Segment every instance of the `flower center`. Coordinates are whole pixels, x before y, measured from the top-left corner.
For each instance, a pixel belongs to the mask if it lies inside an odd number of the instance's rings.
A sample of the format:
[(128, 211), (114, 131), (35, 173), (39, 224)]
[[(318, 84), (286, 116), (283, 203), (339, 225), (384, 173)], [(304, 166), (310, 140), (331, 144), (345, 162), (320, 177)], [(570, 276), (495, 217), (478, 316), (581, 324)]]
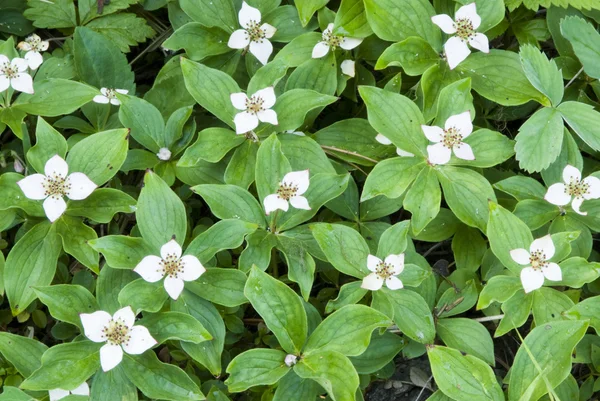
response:
[(31, 46), (31, 50), (33, 51), (40, 52), (42, 49), (42, 42), (40, 38), (35, 38), (34, 37), (26, 39), (26, 42)]
[(57, 198), (67, 194), (70, 189), (71, 189), (71, 185), (67, 178), (55, 173), (51, 176), (47, 176), (45, 182), (44, 180), (43, 185), (45, 192), (45, 196), (51, 196)]
[(323, 41), (327, 43), (329, 46), (331, 50), (335, 50), (338, 46), (339, 47), (343, 39), (343, 36), (333, 35), (332, 31), (326, 30), (327, 31), (323, 32), (322, 37)]
[(471, 20), (466, 18), (458, 19), (455, 21), (456, 35), (464, 41), (466, 41), (475, 34), (475, 31), (472, 24)]
[(536, 250), (530, 254), (530, 263), (532, 268), (536, 269), (540, 269), (546, 267), (548, 263), (546, 261), (546, 255), (540, 250)]
[(287, 201), (289, 201), (292, 197), (296, 195), (298, 189), (297, 185), (291, 184), (285, 183), (287, 182), (282, 182), (279, 187), (277, 191), (278, 196), (283, 199)]
[(1, 65), (0, 66), (0, 73), (5, 75), (10, 79), (12, 79), (17, 78), (18, 74), (18, 70), (13, 68), (9, 62), (6, 62)]
[(246, 105), (246, 111), (253, 114), (257, 114), (259, 112), (266, 109), (263, 107), (264, 101), (261, 97), (256, 96), (252, 96), (250, 99), (246, 100), (245, 107)]
[(111, 320), (108, 325), (103, 328), (102, 332), (103, 337), (106, 338), (107, 342), (112, 345), (117, 345), (126, 344), (130, 341), (129, 329), (123, 320), (120, 319), (116, 320)]
[(261, 29), (260, 25), (260, 21), (256, 21), (252, 20), (247, 24), (246, 28), (246, 32), (250, 40), (250, 41), (257, 42), (262, 42), (263, 38), (264, 40), (266, 36), (266, 34), (265, 30)]
[(115, 89), (106, 89), (106, 94), (105, 96), (109, 99), (116, 99), (116, 93), (117, 93)]
[(589, 193), (589, 184), (578, 180), (572, 177), (570, 181), (565, 187), (565, 193), (572, 196), (576, 198), (583, 198), (583, 196)]
[(462, 142), (462, 135), (459, 130), (455, 129), (457, 128), (452, 127), (444, 131), (442, 142), (444, 146), (450, 149), (454, 147), (456, 145), (460, 145)]
[(379, 262), (377, 266), (375, 271), (376, 275), (383, 279), (386, 279), (392, 276), (393, 276), (393, 268), (391, 265), (384, 262)]
[(184, 262), (174, 254), (168, 254), (166, 258), (161, 260), (160, 264), (164, 273), (172, 278), (177, 278), (179, 273), (182, 273), (184, 268)]

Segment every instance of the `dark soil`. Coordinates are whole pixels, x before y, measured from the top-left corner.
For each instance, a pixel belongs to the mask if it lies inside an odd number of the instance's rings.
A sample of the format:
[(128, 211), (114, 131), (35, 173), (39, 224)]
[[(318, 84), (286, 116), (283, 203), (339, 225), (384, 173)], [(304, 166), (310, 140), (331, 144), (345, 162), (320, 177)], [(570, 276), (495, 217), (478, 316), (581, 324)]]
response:
[[(430, 378), (431, 374), (428, 358), (426, 355), (421, 357), (409, 360), (401, 358), (396, 359), (396, 371), (388, 380), (374, 381), (366, 392), (365, 401), (425, 401), (433, 393), (429, 390), (421, 387), (414, 384), (411, 378), (411, 368), (413, 371), (413, 378), (415, 373), (420, 371), (420, 377), (424, 377), (423, 383)], [(428, 384), (431, 388), (433, 385), (433, 379)]]

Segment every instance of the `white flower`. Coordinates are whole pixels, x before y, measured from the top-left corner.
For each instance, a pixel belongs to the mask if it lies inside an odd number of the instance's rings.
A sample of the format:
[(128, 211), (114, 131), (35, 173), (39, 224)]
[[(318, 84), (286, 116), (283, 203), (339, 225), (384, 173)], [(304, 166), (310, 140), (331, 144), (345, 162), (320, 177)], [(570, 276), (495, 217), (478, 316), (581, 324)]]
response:
[(99, 311), (89, 314), (80, 314), (80, 318), (84, 329), (85, 336), (92, 341), (98, 343), (107, 342), (100, 350), (100, 360), (103, 371), (106, 372), (117, 366), (122, 360), (124, 351), (132, 355), (141, 354), (158, 343), (150, 334), (147, 328), (143, 326), (134, 326), (135, 319), (135, 315), (130, 306), (118, 310), (112, 317), (108, 312), (103, 311)]
[[(376, 137), (375, 138), (376, 141), (383, 145), (392, 145), (392, 141), (388, 138), (383, 135), (379, 133), (378, 133)], [(396, 153), (401, 157), (414, 157), (414, 154), (397, 147), (396, 149)]]
[(26, 71), (28, 67), (28, 61), (22, 58), (14, 58), (10, 60), (4, 55), (0, 55), (0, 93), (11, 87), (15, 90), (18, 91), (30, 94), (34, 94), (33, 81), (30, 75)]
[(267, 87), (256, 92), (250, 98), (243, 92), (230, 94), (230, 98), (232, 103), (235, 108), (243, 111), (236, 114), (234, 121), (237, 134), (244, 134), (258, 127), (259, 121), (275, 125), (279, 125), (276, 112), (270, 108), (276, 103), (276, 98), (273, 87)]
[(306, 198), (302, 196), (307, 190), (309, 186), (309, 170), (300, 171), (287, 173), (279, 184), (279, 187), (277, 193), (268, 195), (264, 200), (264, 205), (267, 216), (273, 211), (279, 209), (287, 211), (290, 203), (294, 208), (307, 210), (311, 209)]
[(286, 365), (286, 366), (290, 367), (294, 366), (297, 362), (298, 357), (292, 354), (287, 354), (284, 361)]
[(561, 270), (558, 264), (547, 261), (555, 255), (555, 247), (549, 234), (543, 237), (535, 240), (531, 244), (529, 252), (524, 248), (511, 250), (510, 254), (513, 260), (521, 265), (526, 265), (521, 271), (520, 278), (526, 294), (542, 286), (545, 278), (551, 281), (558, 281), (562, 280), (562, 275)]
[(193, 281), (199, 278), (206, 270), (198, 259), (192, 255), (186, 255), (182, 257), (182, 248), (174, 238), (161, 247), (160, 252), (160, 256), (151, 255), (144, 257), (134, 269), (145, 281), (153, 283), (158, 281), (165, 277), (164, 284), (164, 288), (172, 299), (176, 300), (184, 289), (184, 281)]
[(117, 106), (120, 105), (120, 101), (117, 98), (116, 93), (127, 94), (129, 90), (119, 89), (100, 88), (101, 95), (96, 95), (93, 99), (94, 102), (102, 104), (106, 104), (110, 103)]
[(342, 73), (346, 75), (351, 77), (355, 77), (355, 61), (347, 59), (347, 60), (342, 61), (341, 65), (341, 69)]
[(63, 214), (67, 207), (66, 203), (62, 196), (66, 196), (72, 200), (81, 200), (86, 198), (98, 187), (84, 173), (78, 172), (72, 173), (68, 175), (68, 165), (59, 155), (55, 155), (46, 162), (44, 170), (45, 174), (32, 174), (17, 182), (23, 192), (27, 198), (35, 200), (44, 200), (43, 205), (46, 215), (51, 222), (55, 221)]
[(473, 132), (473, 126), (470, 117), (470, 112), (467, 111), (460, 114), (451, 116), (446, 120), (444, 129), (436, 126), (432, 126), (420, 125), (423, 131), (428, 140), (435, 143), (435, 145), (429, 145), (427, 149), (429, 161), (434, 164), (445, 164), (449, 161), (453, 150), (456, 157), (465, 160), (474, 160), (475, 158), (472, 149), (468, 144), (462, 141), (466, 138)]
[(330, 50), (334, 51), (338, 46), (345, 50), (350, 50), (355, 48), (361, 44), (363, 40), (362, 38), (345, 37), (338, 35), (333, 35), (332, 31), (333, 31), (334, 24), (330, 23), (322, 33), (322, 40), (315, 45), (312, 52), (312, 58), (319, 58), (324, 57)]
[(236, 30), (231, 35), (228, 42), (228, 47), (235, 49), (244, 49), (249, 47), (249, 51), (264, 65), (267, 64), (269, 58), (273, 51), (273, 47), (269, 40), (276, 32), (276, 28), (266, 23), (261, 25), (261, 12), (257, 9), (250, 6), (244, 1), (238, 15), (239, 17), (239, 22), (243, 29)]
[(160, 160), (165, 161), (166, 161), (170, 160), (171, 156), (172, 155), (170, 150), (167, 148), (161, 148), (157, 154), (157, 156)]
[(49, 47), (49, 41), (42, 41), (40, 37), (35, 34), (33, 34), (28, 37), (24, 41), (19, 43), (17, 47), (21, 50), (26, 51), (24, 58), (28, 63), (29, 69), (35, 70), (42, 64), (43, 60), (41, 53), (42, 51), (46, 51)]
[(444, 46), (445, 53), (447, 58), (450, 69), (454, 69), (457, 65), (467, 58), (471, 52), (467, 44), (485, 53), (489, 53), (489, 42), (487, 36), (482, 33), (477, 33), (476, 30), (481, 24), (481, 17), (477, 14), (475, 2), (467, 5), (460, 7), (455, 14), (455, 21), (449, 16), (444, 14), (436, 15), (431, 18), (434, 24), (438, 25), (446, 34), (454, 34), (456, 35), (448, 39)]
[(383, 262), (379, 257), (368, 255), (367, 262), (368, 269), (372, 272), (364, 278), (361, 287), (362, 288), (374, 291), (378, 290), (383, 286), (384, 282), (389, 289), (394, 290), (403, 288), (403, 282), (396, 276), (404, 270), (404, 254), (400, 254), (396, 255), (388, 255)]
[(59, 389), (49, 390), (49, 401), (57, 401), (67, 397), (72, 394), (75, 395), (89, 396), (90, 390), (88, 384), (85, 382), (73, 390), (69, 391), (70, 390)]
[(549, 203), (560, 206), (563, 206), (571, 203), (571, 206), (575, 212), (581, 215), (587, 215), (587, 212), (581, 212), (580, 208), (584, 200), (595, 199), (600, 198), (600, 179), (593, 176), (589, 176), (582, 180), (580, 171), (575, 167), (568, 165), (563, 169), (563, 179), (564, 183), (555, 183), (548, 188), (545, 198)]

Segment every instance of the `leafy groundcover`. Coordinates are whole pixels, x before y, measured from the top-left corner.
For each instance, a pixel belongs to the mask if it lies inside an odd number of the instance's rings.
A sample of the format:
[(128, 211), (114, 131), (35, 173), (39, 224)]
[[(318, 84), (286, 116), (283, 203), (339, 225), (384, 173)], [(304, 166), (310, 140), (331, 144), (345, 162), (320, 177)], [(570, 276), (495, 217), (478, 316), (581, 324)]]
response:
[[(600, 2), (590, 0), (2, 0), (0, 8), (0, 401), (133, 401), (137, 400), (284, 401), (424, 401), (582, 401), (596, 399), (600, 386), (600, 35)], [(407, 383), (397, 376), (418, 362)], [(395, 390), (406, 385), (415, 390), (406, 399)]]

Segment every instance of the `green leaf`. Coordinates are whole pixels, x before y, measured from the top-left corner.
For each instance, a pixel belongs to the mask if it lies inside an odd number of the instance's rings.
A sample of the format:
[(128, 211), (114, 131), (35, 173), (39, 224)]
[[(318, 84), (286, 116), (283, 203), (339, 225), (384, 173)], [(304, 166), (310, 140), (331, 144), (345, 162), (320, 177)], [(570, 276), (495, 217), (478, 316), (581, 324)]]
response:
[(355, 394), (358, 388), (359, 382), (359, 378), (357, 373), (349, 359), (340, 353), (333, 351), (322, 351), (313, 353), (303, 358), (294, 367), (294, 372), (302, 378), (314, 380), (322, 386), (327, 392), (333, 401), (355, 401)]
[(560, 210), (557, 206), (551, 204), (545, 200), (527, 199), (522, 201), (518, 202), (513, 212), (515, 216), (524, 221), (531, 230), (535, 230), (543, 226), (550, 221), (559, 216)]
[(528, 399), (538, 399), (548, 392), (547, 384), (553, 388), (562, 382), (569, 374), (571, 370), (571, 357), (573, 350), (585, 333), (588, 327), (588, 323), (583, 321), (563, 321), (559, 322), (551, 322), (535, 328), (528, 334), (516, 355), (511, 371), (508, 393), (508, 401), (522, 400), (524, 396)]
[(282, 235), (277, 237), (277, 249), (282, 252), (288, 267), (288, 278), (299, 285), (303, 297), (308, 303), (314, 280), (315, 266), (315, 262), (313, 258), (308, 252), (306, 248), (302, 242)]
[(518, 290), (512, 297), (502, 304), (501, 309), (504, 315), (494, 334), (494, 337), (499, 337), (514, 329), (522, 326), (529, 318), (533, 301), (533, 294), (526, 294), (522, 291)]
[(476, 309), (485, 309), (494, 302), (504, 303), (510, 299), (516, 292), (522, 288), (521, 282), (518, 277), (498, 275), (491, 278), (486, 284), (480, 294)]
[(376, 372), (381, 369), (393, 360), (396, 356), (406, 345), (406, 341), (400, 336), (386, 331), (382, 334), (375, 332), (372, 334), (370, 343), (365, 352), (358, 356), (349, 358), (359, 374), (371, 374)]
[(210, 56), (223, 54), (232, 51), (227, 45), (230, 34), (217, 27), (206, 27), (197, 22), (190, 22), (177, 29), (163, 44), (163, 47), (170, 50), (177, 50), (184, 49), (191, 60), (200, 61)]
[(248, 84), (247, 93), (252, 94), (264, 88), (271, 86), (275, 87), (286, 74), (288, 67), (282, 60), (274, 60), (259, 68), (251, 78)]
[(40, 28), (68, 28), (75, 27), (77, 23), (75, 8), (72, 0), (58, 0), (48, 3), (42, 0), (31, 0), (27, 2), (29, 8), (22, 13), (27, 18), (33, 21), (33, 26)]
[(270, 194), (276, 193), (284, 176), (291, 171), (291, 167), (287, 159), (283, 154), (281, 150), (281, 144), (278, 139), (276, 134), (271, 134), (268, 138), (261, 143), (257, 154), (256, 173), (255, 171), (256, 181), (256, 187), (259, 199), (263, 200)]
[(214, 255), (222, 250), (229, 249), (234, 249), (241, 246), (246, 236), (251, 234), (256, 231), (258, 225), (235, 219), (226, 219), (218, 222), (194, 238), (194, 240), (187, 246), (186, 254), (191, 254), (197, 257), (203, 264), (209, 262)]
[(305, 117), (309, 111), (320, 107), (324, 107), (336, 101), (338, 98), (320, 93), (313, 90), (305, 89), (292, 89), (287, 91), (278, 98), (273, 109), (277, 113), (279, 124), (276, 129), (278, 133), (290, 130), (295, 130), (303, 124)]
[(362, 0), (342, 0), (335, 19), (333, 34), (340, 34), (352, 37), (369, 37), (373, 32), (367, 20), (364, 4)]
[(48, 348), (46, 345), (34, 339), (6, 332), (0, 332), (0, 351), (5, 359), (11, 363), (16, 369), (20, 373), (25, 377), (29, 377), (36, 370), (41, 366), (41, 359), (43, 354)]
[(155, 31), (148, 25), (146, 19), (138, 17), (132, 13), (118, 13), (116, 14), (106, 15), (100, 18), (95, 19), (86, 24), (86, 27), (91, 29), (103, 35), (115, 43), (121, 51), (126, 53), (130, 51), (130, 46), (136, 46), (140, 43), (144, 42), (155, 35)]
[(383, 232), (379, 240), (377, 252), (377, 256), (383, 259), (389, 255), (394, 254), (401, 254), (406, 250), (408, 243), (408, 238), (410, 223), (407, 221), (402, 221), (395, 224)]
[(400, 42), (391, 45), (383, 52), (377, 61), (375, 68), (377, 70), (385, 69), (391, 66), (397, 66), (402, 67), (405, 73), (410, 76), (418, 76), (423, 74), (428, 68), (440, 61), (439, 55), (426, 40), (416, 36), (412, 36)]
[(276, 383), (292, 369), (283, 362), (287, 354), (283, 351), (270, 349), (251, 349), (236, 356), (230, 363), (227, 368), (227, 372), (230, 376), (225, 382), (229, 391), (235, 393), (244, 391), (251, 387), (262, 385), (271, 385)]
[(146, 327), (152, 336), (159, 344), (169, 340), (179, 340), (192, 343), (199, 343), (213, 339), (210, 333), (203, 327), (201, 323), (189, 314), (172, 311), (168, 312), (164, 312), (152, 314), (145, 314), (143, 318), (139, 321), (139, 325)]
[(395, 157), (378, 162), (368, 176), (364, 185), (361, 197), (361, 203), (381, 195), (391, 199), (396, 199), (403, 195), (419, 174), (425, 167), (424, 161), (414, 157)]
[(124, 372), (131, 382), (138, 387), (143, 394), (149, 398), (177, 401), (198, 400), (204, 400), (205, 398), (198, 387), (182, 369), (174, 365), (161, 362), (153, 352), (146, 352), (141, 355), (134, 355), (124, 354), (123, 362)]
[(296, 399), (297, 400), (311, 400), (316, 399), (317, 395), (322, 391), (320, 386), (314, 381), (310, 379), (302, 379), (294, 372), (290, 372), (280, 380), (275, 391), (273, 401), (288, 401)]
[(520, 128), (516, 140), (515, 151), (516, 149), (516, 158), (519, 162), (520, 168), (530, 172), (538, 172), (547, 168), (560, 155), (564, 128), (561, 116), (557, 109), (551, 108), (542, 108), (532, 115)]
[(321, 58), (311, 58), (301, 64), (290, 74), (285, 87), (286, 91), (293, 89), (306, 89), (313, 90), (320, 93), (328, 95), (333, 95), (336, 91), (337, 87), (338, 73), (337, 62), (333, 53), (329, 53)]
[(325, 313), (330, 313), (336, 310), (338, 310), (347, 305), (352, 305), (358, 302), (367, 294), (368, 290), (361, 288), (362, 281), (354, 281), (349, 283), (345, 284), (341, 287), (339, 292), (337, 298), (329, 300), (327, 304), (325, 309)]
[(367, 257), (370, 252), (367, 244), (358, 231), (350, 227), (344, 225), (338, 224), (318, 223), (310, 226), (313, 235), (319, 246), (326, 256), (328, 261), (339, 271), (346, 274), (362, 280), (370, 272), (367, 268)]
[(97, 252), (89, 246), (88, 242), (97, 238), (97, 233), (90, 227), (84, 224), (82, 220), (71, 216), (63, 215), (59, 220), (55, 222), (57, 233), (61, 236), (64, 251), (76, 258), (79, 263), (89, 268), (97, 274), (99, 270), (99, 256)]
[(13, 247), (7, 257), (4, 272), (5, 288), (6, 294), (14, 317), (26, 309), (36, 296), (32, 287), (50, 285), (55, 273), (57, 260), (61, 250), (61, 241), (54, 226), (46, 221), (36, 225), (23, 236)]
[(24, 178), (22, 175), (14, 173), (5, 173), (0, 176), (0, 210), (9, 210), (17, 208), (23, 210), (30, 216), (45, 217), (45, 213), (42, 207), (42, 203), (38, 201), (27, 199), (23, 194), (22, 190), (17, 184), (18, 181)]
[(428, 349), (428, 355), (431, 365), (432, 372), (437, 385), (445, 394), (450, 396), (454, 399), (468, 399), (474, 401), (501, 401), (505, 399), (502, 390), (497, 381), (493, 371), (486, 363), (475, 357), (470, 355), (463, 355), (456, 349), (439, 346), (434, 346)]
[(236, 148), (230, 160), (224, 173), (223, 177), (226, 184), (233, 185), (246, 189), (255, 181), (255, 168), (259, 143), (249, 140), (247, 140)]
[(455, 258), (457, 269), (466, 270), (475, 272), (481, 264), (485, 253), (487, 250), (487, 242), (482, 237), (478, 230), (466, 227), (458, 231), (455, 235), (452, 241), (452, 248)]
[(125, 285), (118, 295), (118, 302), (123, 306), (131, 306), (134, 311), (142, 310), (153, 313), (159, 312), (168, 296), (165, 290), (162, 280), (155, 283), (151, 283), (147, 282), (141, 278), (139, 278)]
[(138, 275), (134, 272), (130, 270), (117, 269), (109, 268), (109, 266), (105, 265), (106, 268), (101, 269), (96, 285), (96, 298), (101, 309), (110, 313), (114, 313), (121, 308), (118, 298), (120, 291), (129, 283), (137, 279)]
[(99, 13), (96, 0), (78, 0), (78, 9), (82, 25), (92, 20), (101, 16), (111, 14), (121, 10), (129, 8), (133, 4), (135, 4), (137, 0), (113, 0), (109, 3), (105, 5)]
[(158, 251), (140, 237), (134, 237), (118, 235), (109, 235), (90, 241), (89, 244), (92, 248), (103, 254), (106, 262), (111, 268), (120, 269), (133, 269), (145, 257)]
[(302, 26), (306, 26), (315, 12), (323, 7), (327, 4), (329, 0), (296, 0), (295, 3), (300, 19)]
[(404, 200), (403, 205), (405, 209), (411, 212), (411, 222), (412, 232), (417, 235), (433, 220), (440, 210), (441, 194), (440, 185), (436, 176), (434, 169), (430, 168), (423, 168), (408, 191)]
[(35, 94), (21, 94), (13, 104), (12, 107), (17, 110), (30, 114), (49, 117), (53, 117), (65, 114), (70, 114), (92, 100), (94, 96), (99, 94), (98, 89), (88, 85), (74, 81), (58, 78), (51, 78), (34, 83)]
[(600, 263), (596, 262), (587, 262), (584, 258), (578, 257), (572, 257), (561, 262), (560, 264), (563, 275), (562, 280), (553, 285), (564, 285), (575, 288), (581, 288), (585, 283), (589, 283), (597, 279), (600, 275)]
[(189, 17), (207, 27), (220, 27), (227, 30), (228, 32), (232, 32), (239, 27), (237, 15), (233, 2), (230, 0), (217, 1), (207, 0), (181, 0), (180, 5), (182, 9)]
[(181, 245), (186, 238), (187, 222), (185, 208), (181, 200), (158, 175), (149, 170), (144, 177), (144, 186), (141, 191), (138, 201), (138, 206), (136, 211), (136, 215), (138, 226), (143, 238), (152, 246), (157, 249), (169, 241), (173, 236)]
[(393, 314), (393, 320), (401, 331), (407, 336), (420, 343), (428, 344), (433, 342), (435, 335), (435, 329), (432, 315), (429, 307), (421, 295), (408, 289), (390, 290), (385, 287), (380, 290), (373, 292), (374, 301), (384, 299), (389, 305)]
[(42, 303), (47, 306), (52, 316), (58, 320), (73, 324), (82, 328), (81, 320), (79, 315), (82, 313), (91, 313), (99, 309), (97, 302), (93, 295), (85, 288), (79, 285), (70, 285), (65, 284), (61, 285), (47, 286), (33, 288), (36, 294)]
[(569, 101), (561, 104), (558, 108), (562, 116), (567, 123), (577, 134), (584, 142), (596, 151), (600, 150), (600, 135), (598, 132), (597, 128), (600, 123), (600, 113), (594, 110), (594, 107), (581, 102)]
[(493, 187), (512, 196), (519, 201), (527, 199), (541, 199), (545, 196), (546, 188), (536, 180), (533, 178), (519, 175), (510, 177), (495, 183)]
[(66, 214), (72, 216), (86, 217), (96, 222), (103, 223), (109, 223), (117, 213), (132, 213), (136, 211), (136, 201), (131, 196), (120, 190), (109, 188), (101, 188), (95, 190), (90, 196), (83, 200), (77, 201), (69, 200)]
[(562, 99), (564, 92), (563, 81), (563, 77), (554, 60), (549, 60), (543, 52), (531, 45), (527, 45), (520, 48), (520, 57), (524, 72), (528, 79), (534, 87), (550, 99), (553, 106), (558, 106)]
[(563, 316), (570, 308), (574, 306), (574, 303), (568, 295), (551, 288), (543, 287), (533, 292), (533, 301), (532, 310), (534, 321), (536, 326), (541, 326), (549, 322), (565, 320)]
[(263, 21), (275, 27), (277, 30), (271, 40), (275, 42), (289, 42), (302, 35), (314, 31), (318, 26), (316, 19), (311, 19), (306, 26), (302, 26), (299, 17), (297, 9), (291, 5), (284, 5), (276, 8), (264, 16)]
[(283, 283), (271, 277), (257, 268), (253, 267), (247, 280), (244, 293), (256, 311), (260, 314), (268, 328), (274, 333), (285, 352), (297, 354), (301, 351), (307, 336), (307, 317), (301, 300), (296, 293)]
[(119, 399), (123, 401), (132, 401), (136, 399), (138, 394), (137, 388), (128, 379), (123, 370), (123, 366), (119, 365), (106, 373), (100, 370), (94, 375), (91, 385), (91, 399), (98, 401), (111, 401)]
[(511, 250), (523, 248), (528, 250), (533, 240), (533, 238), (529, 229), (524, 222), (519, 219), (513, 214), (496, 203), (490, 202), (489, 207), (489, 221), (487, 229), (487, 235), (490, 243), (490, 247), (494, 254), (506, 268), (516, 273), (520, 273), (522, 266), (515, 262), (510, 255)]
[(257, 200), (247, 191), (235, 185), (224, 185), (205, 184), (192, 187), (191, 189), (202, 197), (209, 206), (213, 214), (221, 219), (240, 219), (244, 221), (256, 224), (260, 227), (265, 227), (265, 215)]
[(481, 359), (491, 366), (495, 366), (494, 347), (492, 339), (487, 329), (480, 323), (471, 319), (465, 318), (446, 318), (437, 320), (436, 327), (437, 333), (444, 343), (449, 347), (454, 348), (464, 353), (469, 354)]
[(63, 136), (42, 118), (38, 116), (36, 127), (36, 143), (27, 153), (27, 159), (28, 161), (38, 173), (44, 173), (44, 167), (46, 162), (55, 155), (58, 155), (64, 159), (68, 149), (67, 142)]
[(1, 130), (0, 135), (6, 126), (7, 126), (14, 132), (17, 137), (22, 139), (23, 135), (23, 124), (24, 120), (27, 115), (28, 114), (13, 107), (10, 107), (0, 110), (0, 126)]
[(242, 135), (236, 135), (234, 131), (223, 128), (214, 127), (202, 130), (198, 133), (198, 137), (194, 144), (186, 148), (184, 153), (176, 165), (183, 167), (191, 167), (196, 165), (200, 160), (204, 160), (213, 163), (220, 161), (228, 152), (240, 145), (247, 139)]
[[(562, 182), (562, 175), (565, 167), (569, 164), (579, 169), (583, 169), (583, 159), (577, 143), (568, 129), (565, 126), (561, 152), (557, 159), (547, 169), (542, 171), (541, 173), (543, 180), (548, 186), (557, 182)], [(545, 196), (546, 188), (543, 188)]]
[(312, 50), (317, 42), (321, 41), (322, 37), (321, 33), (315, 32), (308, 32), (295, 38), (284, 47), (276, 56), (274, 60), (283, 60), (289, 68), (297, 67), (312, 57)]
[[(454, 115), (460, 114), (466, 111), (470, 111), (470, 116), (475, 116), (476, 114), (473, 104), (473, 97), (471, 94), (471, 78), (465, 78), (452, 83), (446, 86), (440, 90), (437, 106), (437, 112), (435, 122), (436, 125), (443, 127), (447, 119)], [(477, 153), (477, 158), (479, 158), (481, 154)]]
[(586, 74), (593, 78), (600, 79), (600, 50), (597, 45), (600, 40), (600, 35), (596, 30), (593, 25), (587, 22), (583, 19), (575, 16), (568, 16), (560, 22), (560, 31), (565, 38), (568, 39), (576, 55), (583, 65)]
[(572, 307), (563, 314), (573, 320), (589, 320), (589, 325), (596, 330), (596, 333), (600, 333), (600, 296), (594, 296), (581, 301)]
[(91, 135), (80, 141), (72, 147), (66, 159), (70, 172), (81, 172), (85, 174), (98, 186), (102, 185), (112, 178), (119, 170), (123, 164), (127, 156), (129, 129), (116, 129), (102, 132)]
[(236, 269), (216, 268), (208, 268), (197, 281), (187, 283), (186, 288), (197, 295), (217, 304), (229, 307), (235, 307), (248, 302), (244, 294), (244, 288), (246, 281), (246, 275), (241, 271)]
[(34, 399), (26, 393), (18, 389), (19, 388), (9, 386), (5, 384), (3, 387), (3, 392), (0, 396), (0, 401), (34, 401)]
[(119, 119), (123, 125), (130, 128), (130, 133), (133, 138), (147, 149), (154, 153), (158, 152), (160, 148), (167, 147), (165, 133), (165, 125), (163, 117), (156, 107), (150, 103), (142, 99), (133, 96), (119, 95), (118, 97), (121, 102), (119, 109)]

